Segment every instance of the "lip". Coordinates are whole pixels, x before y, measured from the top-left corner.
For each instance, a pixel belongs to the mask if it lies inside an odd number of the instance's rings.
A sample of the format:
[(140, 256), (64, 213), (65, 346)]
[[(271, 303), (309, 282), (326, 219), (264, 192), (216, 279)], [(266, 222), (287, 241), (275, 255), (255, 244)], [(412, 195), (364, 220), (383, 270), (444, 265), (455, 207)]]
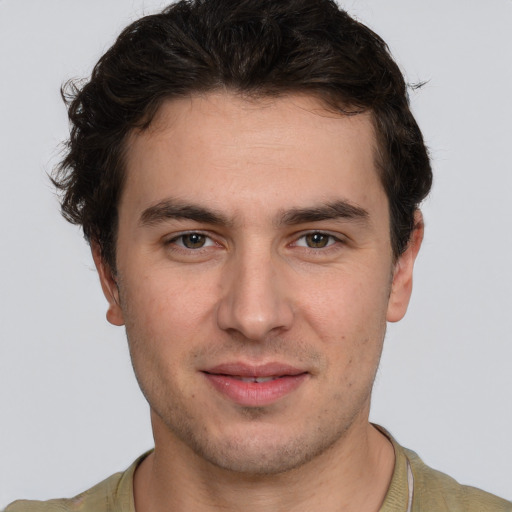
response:
[[(202, 371), (208, 381), (221, 395), (240, 406), (251, 407), (260, 407), (271, 404), (287, 396), (297, 389), (310, 376), (307, 371), (283, 363), (274, 362), (261, 365), (249, 365), (242, 363), (225, 363)], [(266, 379), (261, 382), (255, 381), (255, 379)]]

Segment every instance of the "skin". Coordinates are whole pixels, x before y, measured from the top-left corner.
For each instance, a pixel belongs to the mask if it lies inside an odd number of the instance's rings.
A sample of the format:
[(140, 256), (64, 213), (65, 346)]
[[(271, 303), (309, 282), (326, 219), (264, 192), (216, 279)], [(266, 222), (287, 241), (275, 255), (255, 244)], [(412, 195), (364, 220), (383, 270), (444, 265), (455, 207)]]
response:
[[(390, 245), (388, 202), (378, 176), (374, 160), (376, 142), (370, 115), (342, 116), (327, 112), (316, 98), (300, 95), (248, 100), (225, 91), (165, 102), (149, 130), (131, 135), (126, 158), (127, 179), (119, 206), (119, 225), (115, 276), (102, 259), (98, 247), (93, 243), (93, 254), (109, 306), (107, 318), (114, 325), (125, 325), (136, 376), (150, 405), (156, 450), (136, 471), (134, 492), (137, 511), (178, 510), (303, 510), (379, 510), (393, 472), (394, 456), (390, 442), (368, 423), (371, 391), (380, 358), (387, 321), (399, 321), (405, 313), (411, 293), (413, 264), (424, 232), (419, 212), (409, 248), (396, 261)], [(305, 375), (297, 387), (270, 403), (259, 406), (240, 405), (215, 388), (204, 374), (205, 369), (234, 361), (254, 366), (276, 362), (297, 368)], [(318, 219), (310, 213), (334, 204), (348, 206), (349, 213)], [(219, 217), (197, 216), (198, 207)]]

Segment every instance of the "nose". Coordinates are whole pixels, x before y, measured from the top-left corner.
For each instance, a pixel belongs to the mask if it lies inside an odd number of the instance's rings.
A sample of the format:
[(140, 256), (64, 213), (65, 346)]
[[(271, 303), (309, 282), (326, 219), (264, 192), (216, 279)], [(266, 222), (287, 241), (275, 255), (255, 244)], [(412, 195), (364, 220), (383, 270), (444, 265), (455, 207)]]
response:
[(287, 330), (291, 327), (293, 319), (293, 310), (291, 302), (288, 298), (290, 294), (290, 290), (286, 283), (286, 279), (275, 263), (270, 255), (254, 254), (244, 256), (241, 255), (226, 268), (222, 297), (218, 305), (217, 316), (218, 327), (227, 331), (236, 331), (247, 339), (256, 341), (265, 339), (269, 334)]

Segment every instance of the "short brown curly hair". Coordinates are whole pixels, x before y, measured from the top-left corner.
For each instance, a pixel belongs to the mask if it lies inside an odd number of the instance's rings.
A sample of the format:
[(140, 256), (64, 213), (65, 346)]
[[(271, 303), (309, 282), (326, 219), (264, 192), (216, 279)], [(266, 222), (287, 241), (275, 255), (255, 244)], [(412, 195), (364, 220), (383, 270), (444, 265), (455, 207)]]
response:
[(127, 27), (96, 65), (89, 81), (82, 85), (70, 81), (63, 89), (72, 127), (65, 154), (52, 179), (62, 194), (62, 212), (66, 219), (82, 226), (86, 240), (99, 243), (104, 260), (115, 270), (115, 250), (118, 219), (117, 208), (124, 181), (124, 153), (127, 137), (135, 129), (146, 129), (164, 100), (223, 88), (251, 96), (280, 95), (293, 92), (309, 93), (323, 100), (327, 107), (349, 115), (365, 111), (371, 112), (378, 139), (377, 162), (381, 180), (389, 201), (391, 243), (396, 258), (406, 249), (414, 224), (414, 213), (431, 188), (432, 175), (428, 153), (420, 130), (410, 110), (406, 84), (384, 41), (370, 29), (353, 19), (330, 0), (181, 0), (157, 14), (144, 17)]

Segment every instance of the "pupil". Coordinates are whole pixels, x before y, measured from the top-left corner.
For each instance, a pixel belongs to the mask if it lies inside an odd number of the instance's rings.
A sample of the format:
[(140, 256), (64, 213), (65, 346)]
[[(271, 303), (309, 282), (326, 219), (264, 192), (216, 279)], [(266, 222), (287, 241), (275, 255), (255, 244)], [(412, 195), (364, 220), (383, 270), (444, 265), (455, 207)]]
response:
[(184, 237), (183, 241), (184, 245), (188, 248), (198, 248), (203, 246), (204, 244), (204, 236), (199, 234), (189, 234)]
[(311, 247), (320, 248), (325, 247), (327, 243), (328, 238), (326, 235), (319, 233), (314, 233), (310, 235), (309, 236), (309, 244)]

